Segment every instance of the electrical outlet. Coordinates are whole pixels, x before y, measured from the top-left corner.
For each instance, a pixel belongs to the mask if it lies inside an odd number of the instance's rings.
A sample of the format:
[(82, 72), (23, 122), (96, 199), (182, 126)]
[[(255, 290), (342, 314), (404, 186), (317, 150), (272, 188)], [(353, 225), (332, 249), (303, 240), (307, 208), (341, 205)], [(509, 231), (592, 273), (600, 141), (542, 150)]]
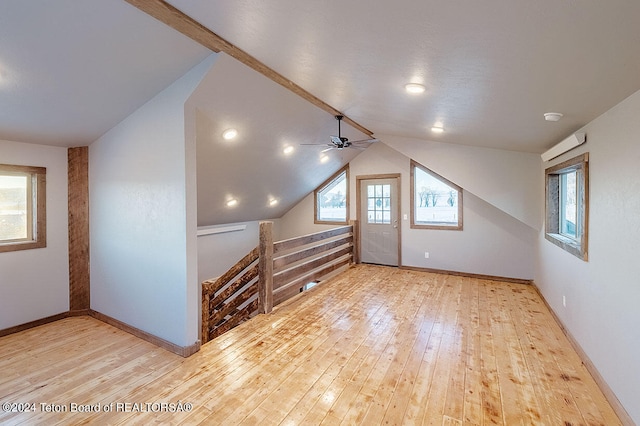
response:
[(408, 220), (408, 215), (406, 214), (404, 214), (403, 217), (404, 220)]
[(566, 307), (566, 298), (564, 294), (562, 297), (562, 301), (563, 307)]
[(429, 252), (425, 252), (424, 257), (425, 255), (425, 259), (428, 259), (429, 257)]

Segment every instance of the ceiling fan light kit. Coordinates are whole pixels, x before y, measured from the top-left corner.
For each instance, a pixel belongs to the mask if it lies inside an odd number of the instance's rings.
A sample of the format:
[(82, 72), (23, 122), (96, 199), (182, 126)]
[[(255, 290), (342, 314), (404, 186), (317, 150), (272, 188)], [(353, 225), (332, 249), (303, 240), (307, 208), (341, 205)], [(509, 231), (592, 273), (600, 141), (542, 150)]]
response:
[(323, 153), (329, 151), (333, 149), (342, 149), (346, 148), (361, 149), (365, 149), (369, 144), (380, 141), (374, 138), (361, 140), (351, 141), (341, 135), (341, 122), (344, 117), (343, 115), (336, 115), (335, 118), (338, 122), (338, 136), (331, 135), (330, 138), (331, 142), (327, 144), (300, 144), (303, 145), (307, 145), (322, 146), (329, 147), (322, 151)]

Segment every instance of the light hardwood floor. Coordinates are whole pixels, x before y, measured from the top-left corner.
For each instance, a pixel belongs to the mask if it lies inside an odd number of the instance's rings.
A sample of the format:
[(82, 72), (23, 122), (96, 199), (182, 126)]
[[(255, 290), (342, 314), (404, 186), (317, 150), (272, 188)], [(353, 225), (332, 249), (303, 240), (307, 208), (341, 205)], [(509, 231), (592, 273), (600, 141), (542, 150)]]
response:
[[(259, 316), (202, 347), (201, 351), (186, 360), (87, 316), (71, 318), (0, 338), (0, 402), (34, 404), (35, 413), (0, 412), (0, 424), (249, 424), (337, 424), (530, 425), (615, 425), (621, 423), (532, 286), (364, 265), (359, 265), (278, 307), (272, 314)], [(72, 403), (99, 406), (100, 413), (70, 412)], [(169, 412), (161, 403), (192, 404), (189, 412)], [(44, 404), (59, 404), (50, 408), (67, 409), (62, 413), (43, 412)]]

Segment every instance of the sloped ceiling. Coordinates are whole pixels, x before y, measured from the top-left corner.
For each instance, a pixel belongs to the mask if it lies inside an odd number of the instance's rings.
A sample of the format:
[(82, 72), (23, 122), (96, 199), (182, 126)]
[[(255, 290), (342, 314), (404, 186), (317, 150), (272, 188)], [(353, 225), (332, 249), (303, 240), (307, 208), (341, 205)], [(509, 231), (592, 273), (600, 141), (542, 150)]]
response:
[[(228, 56), (221, 54), (190, 100), (197, 108), (196, 123), (198, 202), (198, 225), (202, 226), (280, 217), (304, 197), (357, 155), (360, 151), (353, 149), (332, 150), (322, 153), (329, 141), (329, 135), (337, 135), (337, 122), (333, 117), (260, 74)], [(365, 135), (342, 123), (342, 134), (351, 140), (366, 139)], [(235, 128), (239, 135), (229, 142), (221, 136), (227, 128)], [(232, 198), (237, 200), (236, 206), (228, 207), (225, 203)], [(287, 145), (294, 150), (289, 155), (282, 152)], [(304, 146), (300, 144), (322, 144), (317, 146)], [(270, 201), (276, 199), (278, 204), (270, 205)], [(327, 160), (321, 161), (323, 154)]]
[[(515, 3), (511, 0), (477, 1), (400, 0), (395, 2), (343, 1), (248, 0), (203, 2), (168, 0), (174, 6), (274, 70), (375, 133), (418, 140), (541, 153), (640, 88), (640, 2), (625, 0), (542, 0)], [(210, 51), (122, 0), (40, 0), (20, 1), (0, 1), (0, 139), (64, 146), (88, 145), (206, 57)], [(322, 112), (222, 54), (198, 92), (197, 137), (201, 224), (225, 223), (278, 216), (358, 152), (345, 151), (327, 164), (318, 165), (318, 148), (296, 146), (300, 143), (324, 142), (336, 129), (332, 115)], [(219, 139), (221, 131), (227, 127), (237, 127), (241, 135), (232, 145)], [(425, 84), (426, 93), (409, 96), (402, 87), (410, 82)], [(563, 112), (564, 118), (555, 124), (544, 121), (543, 112)], [(282, 155), (282, 145), (293, 144), (297, 149), (290, 158)], [(231, 210), (223, 206), (228, 197), (238, 197), (239, 205)], [(439, 120), (446, 130), (440, 135), (428, 131)], [(264, 207), (270, 197), (280, 200), (276, 207)], [(360, 138), (349, 129), (345, 128), (348, 138)]]
[(32, 0), (26, 1), (8, 0), (0, 2), (0, 98), (3, 102), (0, 111), (0, 139), (61, 146), (88, 145), (204, 59), (210, 51), (123, 1), (101, 0), (84, 1), (72, 0)]
[[(198, 2), (187, 0), (168, 0), (171, 4), (232, 43), (377, 134), (386, 134), (445, 142), (539, 153), (555, 144), (640, 88), (640, 2), (625, 0), (541, 0), (529, 1), (493, 0), (489, 2), (470, 0), (447, 1), (421, 0), (377, 1), (361, 0), (339, 1), (257, 0)], [(410, 82), (423, 83), (428, 90), (422, 95), (408, 97), (402, 86)], [(565, 117), (558, 123), (544, 122), (544, 112), (561, 112)], [(446, 130), (442, 135), (434, 135), (429, 130), (436, 121), (441, 121)]]

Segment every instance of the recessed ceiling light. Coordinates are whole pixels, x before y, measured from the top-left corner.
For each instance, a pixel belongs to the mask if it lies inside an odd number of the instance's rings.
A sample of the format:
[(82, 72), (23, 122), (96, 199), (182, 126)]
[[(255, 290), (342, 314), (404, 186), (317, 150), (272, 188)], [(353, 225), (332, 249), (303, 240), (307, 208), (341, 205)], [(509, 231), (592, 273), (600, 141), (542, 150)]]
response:
[(424, 85), (416, 83), (409, 83), (404, 86), (406, 91), (409, 93), (416, 94), (423, 93), (426, 89)]
[(550, 112), (544, 114), (544, 117), (546, 121), (556, 122), (560, 120), (563, 116), (564, 115), (562, 113)]
[(269, 206), (273, 206), (272, 207), (277, 205), (279, 201), (276, 199), (271, 199), (269, 202)]
[(442, 133), (444, 132), (444, 128), (440, 125), (434, 125), (431, 129), (432, 132), (435, 133)]
[(323, 154), (320, 158), (321, 163), (325, 163), (329, 160), (329, 156)]
[(232, 128), (225, 130), (222, 134), (223, 138), (226, 140), (230, 140), (235, 138), (238, 134), (237, 130)]
[(294, 147), (290, 145), (288, 146), (287, 146), (283, 149), (283, 153), (286, 155), (292, 154), (291, 153), (294, 151)]
[(236, 199), (231, 199), (227, 201), (226, 204), (227, 207), (233, 207), (237, 205), (238, 204), (238, 200)]

